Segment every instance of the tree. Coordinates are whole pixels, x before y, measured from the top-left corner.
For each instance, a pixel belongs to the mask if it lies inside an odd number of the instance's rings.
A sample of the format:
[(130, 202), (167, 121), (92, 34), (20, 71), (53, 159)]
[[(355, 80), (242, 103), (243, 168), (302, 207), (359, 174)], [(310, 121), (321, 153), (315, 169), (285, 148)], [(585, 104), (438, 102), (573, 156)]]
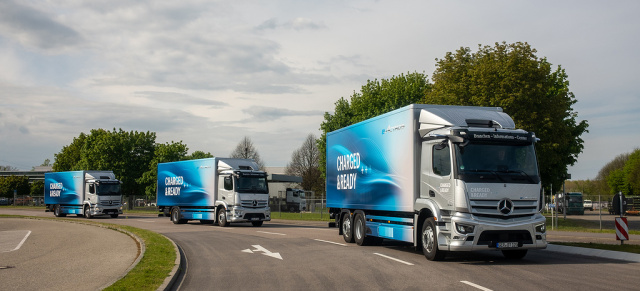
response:
[(28, 177), (24, 176), (20, 176), (12, 175), (13, 176), (0, 177), (0, 197), (13, 198), (14, 194), (14, 190), (17, 190), (17, 194), (22, 196), (23, 195), (30, 195), (30, 189)]
[(238, 144), (235, 149), (231, 154), (231, 158), (252, 159), (258, 164), (260, 170), (264, 170), (265, 167), (263, 161), (262, 161), (258, 152), (254, 146), (250, 138), (245, 136)]
[(624, 179), (625, 179), (630, 191), (630, 195), (640, 195), (640, 149), (635, 149), (629, 156), (629, 158), (625, 165), (623, 169), (624, 173)]
[(320, 153), (317, 146), (316, 138), (313, 134), (309, 134), (303, 143), (301, 147), (297, 149), (292, 153), (291, 160), (287, 165), (284, 172), (288, 175), (292, 175), (302, 177), (303, 181), (301, 185), (303, 189), (313, 191), (316, 193), (324, 193), (324, 179), (322, 178), (322, 174), (319, 170)]
[(0, 171), (18, 171), (18, 168), (11, 166), (0, 166)]
[(155, 133), (150, 132), (124, 131), (122, 129), (110, 131), (102, 129), (93, 129), (87, 136), (83, 133), (68, 146), (63, 147), (60, 153), (56, 154), (56, 159), (53, 166), (54, 171), (87, 170), (111, 170), (121, 182), (124, 195), (133, 195), (145, 192), (145, 186), (135, 182), (147, 171), (150, 160), (153, 158), (155, 146)]
[(630, 153), (625, 153), (617, 156), (611, 161), (601, 168), (596, 177), (597, 185), (598, 190), (602, 193), (609, 193), (614, 194), (618, 192), (614, 190), (610, 187), (609, 181), (609, 177), (614, 171), (618, 170), (622, 170), (625, 166), (626, 163), (629, 159)]
[(30, 185), (30, 195), (33, 196), (40, 196), (44, 195), (44, 181), (42, 180), (35, 180), (37, 181), (33, 181)]
[(380, 80), (368, 80), (359, 93), (355, 92), (350, 98), (350, 102), (344, 98), (340, 98), (335, 104), (335, 109), (333, 114), (325, 112), (323, 121), (320, 127), (322, 134), (320, 138), (317, 142), (317, 146), (321, 154), (319, 165), (323, 178), (326, 174), (326, 134), (330, 132), (405, 106), (410, 104), (417, 103), (423, 99), (430, 86), (427, 79), (427, 76), (421, 73), (414, 72), (391, 77), (389, 80), (384, 79)]
[(496, 43), (494, 47), (480, 46), (475, 54), (468, 48), (461, 48), (454, 53), (448, 52), (443, 59), (437, 60), (436, 69), (432, 77), (433, 85), (423, 100), (424, 103), (433, 104), (466, 105), (500, 107), (514, 119), (516, 127), (535, 132), (537, 137), (542, 140), (536, 144), (541, 177), (547, 191), (552, 184), (554, 189), (559, 189), (567, 173), (567, 167), (574, 164), (583, 149), (583, 141), (580, 136), (587, 131), (588, 123), (584, 120), (577, 122), (577, 114), (571, 106), (577, 102), (573, 93), (569, 91), (569, 83), (567, 73), (559, 66), (552, 72), (552, 65), (544, 58), (538, 58), (535, 51), (529, 44), (519, 42), (511, 44)]
[(186, 160), (201, 159), (206, 158), (213, 158), (214, 156), (209, 152), (206, 153), (202, 151), (194, 151), (192, 154), (184, 157), (184, 160)]

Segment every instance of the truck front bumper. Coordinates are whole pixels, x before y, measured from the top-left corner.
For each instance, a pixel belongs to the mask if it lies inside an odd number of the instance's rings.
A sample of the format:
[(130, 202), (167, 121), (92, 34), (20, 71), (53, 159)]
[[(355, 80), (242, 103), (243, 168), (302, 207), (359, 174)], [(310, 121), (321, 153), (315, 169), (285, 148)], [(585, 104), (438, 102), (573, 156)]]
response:
[(271, 221), (271, 213), (269, 207), (263, 208), (248, 208), (236, 206), (230, 209), (227, 213), (227, 220), (230, 222), (239, 222), (262, 221)]
[(507, 249), (543, 249), (547, 247), (546, 234), (546, 218), (538, 213), (530, 217), (526, 217), (509, 219), (477, 217), (466, 213), (460, 213), (453, 216), (450, 223), (446, 223), (445, 226), (439, 226), (438, 236), (439, 249), (451, 251), (464, 251), (485, 250), (492, 249), (496, 250)]

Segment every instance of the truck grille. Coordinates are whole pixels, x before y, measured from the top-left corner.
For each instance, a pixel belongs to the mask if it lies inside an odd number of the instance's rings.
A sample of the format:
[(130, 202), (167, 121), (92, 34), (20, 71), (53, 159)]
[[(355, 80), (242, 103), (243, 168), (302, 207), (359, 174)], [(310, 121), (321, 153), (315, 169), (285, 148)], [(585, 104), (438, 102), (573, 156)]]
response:
[(488, 217), (501, 218), (505, 219), (517, 217), (534, 215), (537, 211), (538, 200), (509, 200), (505, 203), (505, 199), (470, 199), (470, 209), (472, 214), (480, 216)]
[(268, 201), (264, 200), (241, 200), (241, 203), (242, 207), (249, 208), (264, 208), (268, 206)]
[(97, 204), (100, 206), (119, 206), (120, 204), (120, 200), (102, 200)]

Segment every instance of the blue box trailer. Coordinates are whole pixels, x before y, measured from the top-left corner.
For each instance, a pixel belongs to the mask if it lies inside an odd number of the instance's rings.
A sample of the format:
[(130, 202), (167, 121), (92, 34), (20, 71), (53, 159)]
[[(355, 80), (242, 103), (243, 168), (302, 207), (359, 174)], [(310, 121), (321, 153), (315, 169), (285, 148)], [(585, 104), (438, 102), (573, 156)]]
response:
[(88, 218), (98, 215), (109, 215), (114, 218), (118, 217), (122, 212), (122, 201), (121, 182), (116, 179), (112, 171), (70, 171), (66, 172), (53, 172), (45, 173), (44, 190), (44, 200), (46, 208), (46, 213), (52, 211), (56, 217), (63, 217), (69, 214), (74, 214)]
[[(429, 260), (442, 260), (448, 251), (465, 251), (489, 249), (500, 249), (506, 256), (514, 258), (523, 257), (528, 249), (546, 248), (545, 219), (539, 212), (541, 208), (541, 186), (534, 146), (537, 137), (532, 133), (516, 128), (512, 119), (499, 108), (413, 104), (329, 133), (326, 140), (326, 183), (327, 205), (346, 242), (355, 242), (359, 245), (379, 243), (384, 238), (414, 243), (415, 248), (421, 248)], [(506, 161), (496, 157), (501, 153), (506, 154)]]
[(263, 222), (271, 220), (268, 202), (269, 196), (266, 173), (260, 170), (254, 160), (246, 159), (216, 158), (201, 159), (181, 161), (158, 164), (157, 187), (157, 206), (162, 215), (170, 217), (173, 223), (178, 224), (186, 223), (190, 220), (198, 220), (202, 223), (217, 223), (221, 226), (226, 226), (233, 222), (250, 222), (255, 226), (261, 226)]

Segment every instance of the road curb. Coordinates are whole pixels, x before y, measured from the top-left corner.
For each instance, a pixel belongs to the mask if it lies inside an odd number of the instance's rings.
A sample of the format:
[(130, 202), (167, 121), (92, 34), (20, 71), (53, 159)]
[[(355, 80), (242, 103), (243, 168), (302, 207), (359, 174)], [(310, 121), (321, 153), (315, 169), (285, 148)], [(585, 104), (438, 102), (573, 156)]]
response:
[(640, 254), (624, 252), (605, 250), (587, 248), (571, 246), (548, 244), (546, 250), (548, 251), (565, 253), (596, 257), (610, 259), (620, 260), (634, 262), (640, 262)]
[(180, 288), (173, 288), (176, 283), (178, 278), (186, 271), (185, 260), (182, 259), (184, 255), (182, 250), (175, 242), (164, 235), (160, 234), (172, 243), (174, 247), (176, 254), (176, 258), (174, 262), (174, 266), (172, 270), (164, 281), (162, 285), (155, 290), (161, 291), (176, 290)]

